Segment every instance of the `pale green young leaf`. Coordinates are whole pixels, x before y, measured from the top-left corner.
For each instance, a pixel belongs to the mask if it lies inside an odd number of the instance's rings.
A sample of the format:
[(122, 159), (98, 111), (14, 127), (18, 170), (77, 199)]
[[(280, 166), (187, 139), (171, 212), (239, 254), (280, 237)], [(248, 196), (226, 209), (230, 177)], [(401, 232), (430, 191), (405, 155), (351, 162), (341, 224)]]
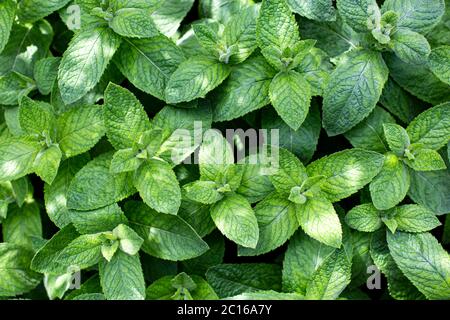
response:
[(280, 72), (271, 82), (269, 90), (270, 99), (275, 109), (280, 116), (293, 130), (297, 130), (304, 121), (308, 113), (311, 99), (311, 92), (309, 84), (304, 78), (303, 76), (295, 71), (290, 71), (288, 72)]
[(40, 151), (37, 155), (34, 161), (33, 166), (33, 170), (45, 183), (52, 184), (58, 172), (59, 167), (62, 157), (62, 153), (60, 149), (57, 145), (52, 145), (47, 148)]
[(338, 248), (341, 246), (342, 240), (342, 230), (339, 218), (331, 202), (325, 199), (313, 198), (309, 198), (305, 204), (295, 206), (298, 221), (304, 232), (313, 238), (327, 245)]
[(289, 48), (294, 46), (296, 42), (300, 40), (299, 32), (296, 20), (287, 3), (285, 0), (264, 0), (261, 6), (256, 28), (256, 33), (258, 45), (262, 49), (271, 45), (279, 48), (280, 49)]
[(50, 94), (52, 90), (54, 84), (57, 77), (59, 65), (61, 59), (58, 57), (49, 57), (40, 60), (36, 62), (33, 73), (37, 88), (41, 94), (46, 95)]
[(321, 175), (326, 177), (321, 183), (320, 187), (325, 197), (334, 202), (347, 197), (354, 193), (370, 182), (380, 172), (385, 158), (380, 154), (370, 151), (359, 149), (350, 149), (338, 152), (315, 161), (307, 166), (307, 172), (310, 177)]
[(395, 206), (405, 198), (410, 186), (410, 175), (407, 167), (393, 154), (386, 154), (383, 167), (379, 174), (373, 179), (369, 186), (371, 198), (374, 205), (378, 210), (386, 210)]
[(59, 67), (58, 78), (58, 83), (63, 101), (67, 104), (73, 103), (81, 98), (98, 83), (107, 66), (120, 44), (121, 40), (119, 36), (106, 26), (93, 26), (93, 27), (81, 30), (75, 34), (63, 56)]
[(81, 211), (71, 210), (67, 211), (68, 218), (73, 224), (77, 231), (82, 234), (90, 234), (102, 232), (110, 231), (120, 224), (127, 223), (127, 219), (120, 208), (117, 204), (113, 204), (108, 206), (93, 210), (85, 211)]
[(165, 89), (170, 77), (177, 68), (179, 64), (185, 60), (183, 52), (169, 39), (163, 35), (159, 35), (148, 39), (124, 39), (114, 59), (116, 64), (120, 70), (129, 80), (132, 84), (141, 90), (154, 96), (161, 100), (165, 99)]
[(2, 52), (6, 45), (8, 41), (10, 34), (11, 29), (13, 24), (16, 12), (16, 5), (15, 1), (11, 0), (6, 0), (0, 4), (0, 24), (2, 32), (0, 34), (0, 53)]
[(33, 162), (40, 149), (40, 144), (24, 139), (19, 139), (17, 140), (9, 140), (0, 143), (0, 181), (4, 181), (15, 180), (24, 176), (32, 171)]
[(269, 89), (271, 81), (276, 74), (276, 72), (261, 55), (257, 55), (248, 59), (237, 67), (233, 68), (229, 78), (225, 81), (223, 85), (218, 88), (214, 96), (215, 105), (214, 110), (214, 121), (225, 121), (234, 119), (242, 116), (252, 111), (262, 108), (270, 103), (269, 94)]
[(433, 212), (419, 205), (413, 205), (406, 205), (398, 207), (396, 209), (394, 217), (398, 224), (398, 229), (402, 231), (411, 232), (424, 232), (429, 231), (441, 225), (440, 221), (437, 218)]
[(51, 185), (45, 183), (44, 190), (44, 196), (46, 212), (51, 221), (60, 228), (61, 228), (72, 222), (67, 208), (67, 192), (71, 181), (77, 172), (89, 161), (89, 157), (86, 155), (80, 155), (80, 156), (65, 160), (60, 164), (57, 176), (56, 176)]
[(331, 75), (328, 85), (324, 92), (323, 119), (323, 125), (329, 135), (334, 136), (345, 132), (351, 129), (369, 115), (375, 107), (381, 95), (383, 87), (388, 78), (388, 70), (380, 54), (373, 52), (362, 50), (354, 50), (345, 56)]
[(32, 290), (40, 283), (40, 275), (30, 270), (30, 262), (33, 256), (33, 252), (18, 245), (10, 243), (0, 243), (0, 271), (2, 275), (0, 278), (0, 296), (5, 297), (19, 295)]
[(150, 38), (156, 36), (159, 32), (156, 26), (152, 20), (150, 11), (146, 9), (132, 8), (124, 8), (116, 11), (111, 21), (109, 21), (109, 26), (118, 34), (124, 37), (137, 38)]
[(219, 48), (219, 32), (221, 28), (223, 32), (223, 27), (218, 22), (212, 21), (206, 21), (202, 22), (196, 23), (191, 26), (197, 39), (201, 46), (207, 51), (214, 55)]
[(152, 159), (142, 164), (136, 172), (134, 178), (134, 184), (144, 202), (152, 208), (163, 213), (176, 214), (181, 204), (181, 190), (175, 174), (169, 164), (160, 160)]
[(129, 255), (118, 250), (109, 262), (103, 259), (99, 262), (99, 269), (101, 285), (104, 293), (107, 300), (145, 300), (145, 282), (139, 255)]
[(125, 211), (132, 227), (144, 240), (142, 250), (151, 255), (165, 260), (178, 261), (190, 259), (200, 256), (209, 249), (207, 243), (203, 241), (190, 225), (180, 218), (176, 216), (159, 213), (140, 203), (135, 202), (125, 207)]
[(120, 250), (129, 255), (134, 255), (138, 253), (144, 241), (133, 229), (124, 224), (119, 224), (113, 231), (113, 235), (119, 240), (119, 244)]
[(355, 148), (361, 148), (382, 153), (388, 151), (388, 146), (384, 136), (383, 124), (388, 123), (395, 123), (395, 119), (386, 111), (380, 107), (375, 107), (372, 113), (365, 119), (353, 128), (345, 133), (344, 135)]
[(336, 11), (331, 0), (287, 0), (288, 3), (292, 11), (301, 15), (309, 19), (320, 21), (336, 21)]
[(431, 52), (429, 59), (429, 65), (431, 70), (441, 81), (446, 83), (450, 86), (450, 46), (441, 46), (443, 47), (434, 48)]
[(343, 291), (351, 281), (351, 268), (352, 262), (349, 260), (345, 249), (338, 249), (328, 256), (325, 260), (313, 275), (311, 280), (306, 289), (305, 299), (322, 300), (332, 300), (338, 298)]
[(436, 0), (432, 1), (424, 0), (388, 0), (383, 3), (382, 10), (384, 12), (391, 10), (399, 14), (399, 19), (396, 26), (400, 27), (407, 28), (413, 31), (425, 34), (432, 30), (439, 22), (445, 11), (445, 7), (444, 0)]
[(212, 59), (201, 57), (193, 57), (181, 63), (176, 71), (171, 76), (167, 84), (165, 92), (165, 99), (169, 104), (184, 102), (188, 102), (198, 98), (204, 98), (206, 94), (221, 84), (228, 76), (231, 70), (229, 66)]
[(450, 103), (445, 103), (440, 105), (430, 108), (419, 115), (410, 123), (406, 129), (410, 137), (412, 143), (419, 143), (430, 149), (437, 150), (446, 145), (450, 139)]
[[(128, 173), (114, 175), (110, 173), (110, 165), (113, 154), (109, 153), (99, 156), (90, 162), (77, 173), (70, 184), (67, 193), (67, 208), (77, 210), (92, 210), (107, 206), (117, 202), (135, 193), (135, 189), (132, 183), (132, 175)], [(93, 188), (96, 192), (92, 193)]]
[(349, 211), (345, 217), (345, 221), (347, 225), (356, 230), (363, 232), (373, 232), (377, 230), (383, 226), (382, 221), (380, 216), (380, 212), (371, 204), (370, 203), (366, 204), (363, 204), (356, 206)]
[(437, 151), (429, 149), (418, 149), (413, 152), (414, 159), (404, 159), (404, 162), (415, 171), (428, 171), (443, 170), (447, 168), (445, 163), (441, 156)]
[(45, 274), (43, 282), (44, 284), (45, 290), (50, 300), (62, 299), (65, 294), (70, 287), (73, 279), (73, 274), (70, 272), (62, 274)]
[(80, 269), (84, 269), (94, 265), (100, 261), (101, 255), (101, 246), (104, 240), (102, 239), (101, 234), (87, 234), (85, 235), (81, 235), (69, 243), (59, 254), (56, 260), (60, 264), (69, 267), (75, 267)]
[(289, 194), (292, 188), (298, 186), (299, 188), (307, 177), (306, 170), (304, 166), (298, 158), (290, 152), (288, 150), (280, 148), (278, 151), (279, 160), (278, 167), (274, 173), (269, 176), (269, 178), (272, 183), (277, 191), (282, 193)]
[(205, 204), (211, 204), (215, 203), (223, 198), (223, 194), (222, 194), (217, 190), (218, 188), (215, 182), (211, 181), (197, 181), (190, 183), (183, 186), (184, 196), (193, 201), (199, 202)]
[(337, 7), (340, 14), (344, 19), (355, 31), (360, 32), (367, 32), (370, 30), (369, 27), (372, 23), (372, 21), (378, 22), (381, 17), (380, 10), (378, 7), (376, 0), (337, 0)]
[(42, 227), (40, 214), (38, 204), (34, 202), (32, 203), (27, 203), (20, 207), (14, 204), (10, 205), (8, 208), (8, 214), (6, 219), (2, 223), (3, 241), (9, 243), (18, 245), (32, 250), (32, 237), (42, 237)]
[(383, 124), (384, 135), (387, 141), (390, 150), (394, 152), (398, 156), (403, 156), (406, 150), (409, 146), (411, 142), (408, 134), (406, 130), (402, 127), (394, 123)]
[(103, 136), (105, 133), (105, 125), (104, 125), (102, 109), (98, 106), (86, 105), (80, 105), (82, 106), (75, 107), (63, 113), (57, 120), (57, 141), (61, 149), (66, 157), (72, 157), (85, 152), (92, 148)]
[(431, 234), (427, 233), (412, 234), (410, 233), (397, 232), (394, 234), (388, 233), (387, 236), (388, 245), (392, 256), (398, 266), (407, 278), (429, 299), (447, 299), (450, 295), (450, 257), (448, 254)]
[(239, 247), (238, 254), (241, 256), (251, 256), (263, 254), (273, 250), (284, 244), (294, 233), (298, 229), (298, 224), (296, 214), (295, 205), (277, 193), (272, 193), (256, 205), (255, 210), (254, 208), (256, 218), (258, 222), (259, 232), (259, 236), (257, 245), (255, 249)]
[(23, 97), (20, 102), (19, 113), (19, 120), (20, 126), (24, 132), (30, 135), (37, 135), (42, 136), (44, 133), (48, 136), (53, 129), (55, 118), (53, 107), (49, 104), (45, 102), (38, 101), (34, 101), (27, 97)]
[(110, 83), (105, 92), (105, 104), (103, 114), (106, 128), (107, 136), (112, 145), (117, 149), (131, 148), (133, 146), (138, 143), (141, 136), (144, 132), (150, 129), (150, 122), (144, 108), (138, 99), (128, 90), (117, 85)]
[(110, 171), (114, 174), (125, 172), (131, 172), (137, 170), (141, 164), (143, 160), (137, 157), (138, 153), (137, 151), (131, 148), (126, 148), (128, 149), (123, 149), (116, 152), (113, 157), (111, 163)]
[(244, 197), (237, 194), (230, 194), (232, 195), (227, 195), (221, 200), (213, 205), (211, 209), (211, 216), (218, 229), (228, 238), (238, 244), (244, 247), (255, 248), (257, 244), (259, 235), (258, 221), (253, 210), (248, 202)]
[(212, 287), (220, 298), (231, 297), (246, 292), (253, 292), (263, 290), (270, 290), (279, 291), (281, 288), (281, 270), (279, 266), (274, 264), (254, 263), (246, 263), (244, 264), (223, 264), (212, 267), (207, 272), (206, 277), (208, 282)]
[(413, 64), (423, 64), (427, 61), (429, 54), (430, 56), (431, 49), (426, 38), (422, 35), (409, 29), (405, 28), (398, 28), (392, 36), (392, 39), (390, 43), (390, 46), (397, 56), (405, 62)]

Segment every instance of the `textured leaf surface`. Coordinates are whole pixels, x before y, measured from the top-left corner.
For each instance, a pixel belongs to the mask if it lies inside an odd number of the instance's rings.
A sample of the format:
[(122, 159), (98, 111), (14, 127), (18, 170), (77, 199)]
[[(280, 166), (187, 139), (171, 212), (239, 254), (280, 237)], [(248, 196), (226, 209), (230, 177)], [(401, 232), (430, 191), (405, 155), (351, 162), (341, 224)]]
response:
[(444, 46), (437, 48), (433, 49), (429, 58), (430, 69), (441, 81), (446, 83), (450, 85), (450, 46)]
[(16, 4), (13, 0), (3, 1), (0, 5), (0, 24), (2, 32), (0, 34), (0, 53), (2, 52), (8, 41), (10, 33), (14, 20), (16, 9)]
[(334, 21), (336, 18), (336, 11), (333, 6), (332, 1), (328, 0), (289, 0), (287, 1), (292, 11), (297, 13), (310, 19), (320, 21)]

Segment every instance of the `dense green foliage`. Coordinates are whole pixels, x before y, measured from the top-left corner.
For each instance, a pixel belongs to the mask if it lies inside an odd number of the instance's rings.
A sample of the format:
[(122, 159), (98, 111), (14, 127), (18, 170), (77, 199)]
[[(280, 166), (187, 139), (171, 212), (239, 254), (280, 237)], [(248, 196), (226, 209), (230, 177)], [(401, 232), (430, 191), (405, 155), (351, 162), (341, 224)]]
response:
[[(261, 0), (0, 0), (0, 298), (97, 300), (134, 299), (372, 299), (450, 299), (450, 100), (450, 0)], [(264, 148), (251, 149), (239, 135), (225, 138), (226, 129), (269, 129)], [(378, 275), (382, 287), (368, 290)], [(236, 155), (244, 146), (242, 158)]]

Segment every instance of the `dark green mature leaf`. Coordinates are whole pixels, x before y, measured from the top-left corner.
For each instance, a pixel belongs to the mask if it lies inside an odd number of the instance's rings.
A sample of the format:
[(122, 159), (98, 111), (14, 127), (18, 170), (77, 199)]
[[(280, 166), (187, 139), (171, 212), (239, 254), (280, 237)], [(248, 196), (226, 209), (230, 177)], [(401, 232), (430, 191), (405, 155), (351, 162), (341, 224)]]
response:
[(0, 34), (0, 53), (2, 52), (8, 41), (10, 34), (11, 29), (13, 24), (16, 11), (16, 3), (12, 0), (8, 0), (0, 3), (0, 24), (2, 32)]
[(376, 0), (337, 0), (337, 7), (339, 12), (347, 23), (357, 32), (367, 32), (369, 29), (369, 21), (372, 21), (379, 10)]
[(332, 136), (343, 133), (349, 130), (360, 122), (370, 114), (374, 108), (381, 95), (383, 87), (388, 77), (388, 70), (380, 54), (373, 52), (361, 50), (356, 50), (349, 53), (330, 76), (330, 81), (324, 93), (323, 120), (323, 125), (329, 135)]
[(438, 48), (433, 49), (429, 58), (430, 69), (441, 81), (446, 83), (450, 85), (450, 67), (449, 69), (450, 61), (450, 46), (443, 46)]

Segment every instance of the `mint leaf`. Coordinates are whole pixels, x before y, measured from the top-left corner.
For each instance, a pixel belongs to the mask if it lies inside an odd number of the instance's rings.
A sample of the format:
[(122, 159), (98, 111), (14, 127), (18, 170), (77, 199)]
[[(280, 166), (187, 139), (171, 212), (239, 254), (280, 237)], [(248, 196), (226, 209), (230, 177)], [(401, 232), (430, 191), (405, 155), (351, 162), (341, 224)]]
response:
[(152, 14), (152, 18), (160, 31), (164, 34), (169, 37), (173, 36), (179, 28), (181, 22), (190, 10), (194, 4), (194, 0), (167, 0)]
[(115, 204), (94, 210), (86, 211), (82, 211), (70, 210), (66, 213), (69, 219), (72, 223), (78, 232), (82, 234), (90, 234), (102, 232), (110, 231), (120, 224), (127, 222), (127, 219), (123, 213), (121, 209), (117, 204)]
[(437, 151), (429, 149), (418, 149), (412, 153), (414, 158), (410, 160), (409, 158), (404, 160), (407, 165), (413, 169), (417, 171), (428, 171), (441, 170), (446, 169), (446, 165), (440, 154)]
[(431, 52), (429, 59), (429, 65), (432, 72), (443, 82), (450, 84), (450, 71), (449, 67), (450, 61), (449, 63), (450, 57), (450, 46), (441, 46), (443, 47), (434, 48)]
[(58, 10), (64, 7), (70, 0), (26, 0), (20, 2), (18, 6), (18, 15), (19, 19), (23, 22), (34, 22), (43, 18), (47, 16), (53, 12)]
[(332, 21), (336, 20), (336, 11), (331, 0), (320, 0), (316, 1), (312, 0), (287, 0), (288, 3), (292, 11), (301, 15), (309, 19), (320, 21)]
[(104, 26), (95, 26), (76, 33), (64, 54), (59, 67), (58, 78), (58, 83), (63, 101), (67, 104), (75, 102), (81, 98), (98, 83), (101, 77), (112, 57), (120, 45), (120, 38), (111, 30)]
[(16, 4), (13, 0), (9, 0), (3, 2), (0, 6), (0, 23), (2, 31), (0, 35), (0, 54), (7, 44), (14, 19), (16, 11)]
[(60, 264), (69, 267), (75, 267), (80, 269), (84, 269), (94, 265), (100, 261), (101, 255), (101, 247), (103, 240), (100, 234), (88, 234), (86, 235), (81, 235), (69, 243), (65, 248), (61, 250), (56, 260)]
[(347, 23), (349, 25), (357, 32), (368, 32), (372, 23), (378, 19), (378, 24), (381, 16), (376, 0), (337, 0), (337, 7), (339, 12)]
[(324, 92), (323, 121), (323, 125), (329, 135), (334, 136), (345, 132), (349, 130), (360, 122), (370, 114), (374, 108), (381, 95), (383, 87), (388, 77), (388, 70), (380, 54), (373, 52), (361, 50), (355, 50), (346, 55), (344, 59), (330, 76), (330, 80), (327, 87)]
[(12, 72), (0, 78), (0, 90), (1, 88), (0, 97), (0, 102), (4, 105), (17, 105), (22, 97), (27, 95), (36, 88), (33, 80), (23, 75), (16, 72)]
[(431, 234), (427, 233), (411, 234), (399, 232), (393, 234), (388, 233), (387, 236), (388, 245), (393, 258), (401, 270), (410, 281), (429, 299), (446, 299), (450, 294), (450, 284), (449, 280), (450, 268), (450, 258), (448, 254)]
[(47, 103), (44, 102), (34, 101), (27, 97), (25, 97), (20, 101), (19, 114), (19, 120), (21, 128), (28, 134), (32, 134), (42, 136), (49, 135), (54, 124), (55, 118), (53, 107)]
[(409, 148), (411, 142), (407, 131), (400, 126), (395, 124), (384, 124), (383, 127), (385, 136), (390, 149), (398, 156), (403, 156), (407, 148)]
[(392, 39), (390, 45), (393, 50), (398, 57), (407, 63), (416, 64), (422, 64), (426, 62), (431, 50), (430, 46), (426, 38), (419, 33), (410, 30), (405, 28), (398, 28), (392, 36)]
[(38, 176), (44, 181), (49, 184), (51, 184), (55, 178), (57, 174), (60, 163), (62, 157), (62, 153), (58, 146), (53, 145), (48, 148), (39, 152), (34, 160), (33, 169)]
[(410, 232), (422, 232), (429, 231), (441, 225), (441, 224), (433, 212), (425, 208), (418, 205), (405, 205), (397, 208), (394, 217), (398, 225), (398, 229), (403, 231)]
[(35, 81), (36, 81), (36, 85), (40, 93), (44, 95), (51, 93), (54, 84), (57, 77), (59, 64), (61, 59), (57, 57), (51, 57), (45, 58), (40, 60), (36, 62), (33, 73)]
[(8, 140), (0, 143), (0, 181), (5, 181), (14, 180), (24, 176), (31, 171), (34, 160), (40, 149), (39, 144), (25, 139), (18, 140)]
[(133, 8), (124, 8), (116, 11), (112, 19), (109, 23), (110, 27), (118, 34), (125, 37), (138, 38), (149, 38), (158, 35), (158, 30), (151, 18), (151, 12), (145, 9)]
[(373, 232), (381, 228), (383, 224), (380, 216), (380, 212), (371, 204), (363, 204), (355, 207), (350, 210), (347, 214), (345, 218), (346, 223), (352, 228), (362, 232)]

